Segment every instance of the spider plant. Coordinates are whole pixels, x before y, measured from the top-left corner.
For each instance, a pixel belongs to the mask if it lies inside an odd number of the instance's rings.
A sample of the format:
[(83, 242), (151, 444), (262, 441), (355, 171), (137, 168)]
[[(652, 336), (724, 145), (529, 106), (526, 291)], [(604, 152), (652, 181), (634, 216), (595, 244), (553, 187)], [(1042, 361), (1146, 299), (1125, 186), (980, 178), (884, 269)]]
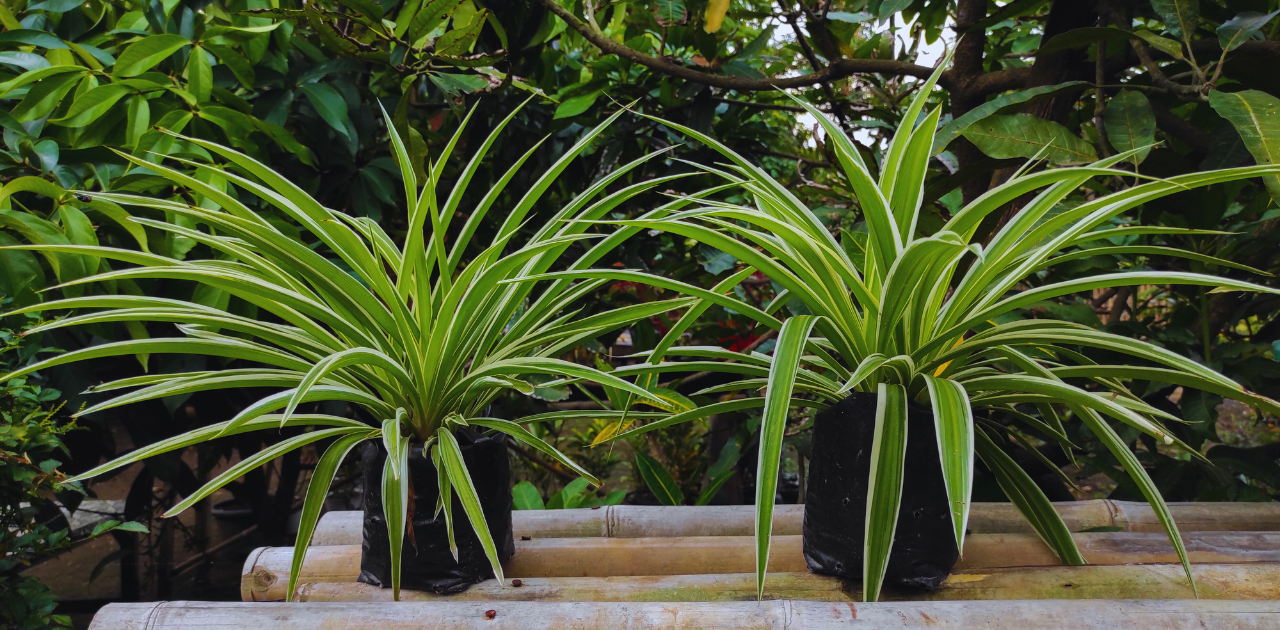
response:
[[(1059, 203), (1091, 178), (1134, 174), (1113, 169), (1129, 152), (1086, 166), (1022, 171), (965, 206), (932, 235), (919, 233), (924, 180), (941, 111), (921, 112), (945, 61), (911, 101), (875, 178), (852, 141), (819, 111), (797, 99), (823, 126), (867, 224), (865, 245), (836, 239), (809, 208), (763, 170), (710, 137), (681, 125), (660, 121), (716, 149), (733, 164), (715, 171), (750, 194), (754, 207), (707, 201), (682, 211), (619, 222), (631, 229), (660, 229), (711, 245), (758, 269), (784, 288), (763, 312), (727, 298), (634, 271), (599, 270), (593, 276), (654, 283), (699, 297), (698, 309), (714, 301), (779, 331), (775, 355), (733, 353), (715, 348), (658, 348), (648, 364), (619, 369), (614, 375), (676, 369), (683, 363), (657, 363), (660, 355), (732, 360), (719, 368), (750, 377), (700, 394), (765, 389), (756, 492), (756, 561), (759, 595), (763, 595), (778, 469), (788, 409), (799, 404), (793, 395), (807, 396), (818, 410), (858, 390), (878, 393), (865, 530), (864, 599), (874, 602), (880, 591), (898, 517), (906, 440), (907, 401), (917, 400), (932, 408), (956, 543), (962, 551), (969, 510), (975, 454), (992, 470), (1003, 490), (1065, 564), (1085, 563), (1066, 526), (1031, 478), (997, 444), (1010, 438), (1007, 427), (988, 418), (1006, 417), (1071, 453), (1071, 440), (1062, 427), (1067, 414), (1079, 419), (1113, 454), (1150, 502), (1191, 580), (1184, 544), (1155, 485), (1107, 417), (1201, 457), (1170, 434), (1161, 421), (1177, 419), (1148, 405), (1123, 385), (1126, 380), (1156, 381), (1212, 392), (1279, 413), (1280, 405), (1187, 358), (1151, 344), (1062, 321), (1000, 318), (1037, 302), (1103, 287), (1182, 283), (1224, 290), (1277, 291), (1237, 280), (1188, 272), (1137, 270), (1103, 273), (1037, 286), (1036, 273), (1083, 256), (1121, 253), (1180, 257), (1207, 264), (1256, 271), (1230, 262), (1169, 247), (1110, 245), (1079, 251), (1078, 246), (1120, 236), (1169, 233), (1166, 228), (1110, 227), (1112, 220), (1138, 205), (1188, 188), (1280, 172), (1280, 165), (1246, 167), (1153, 180), (1070, 207)], [(985, 245), (974, 237), (980, 222), (1008, 202), (1041, 191)], [(1134, 364), (1099, 365), (1076, 348), (1088, 348), (1128, 356)], [(793, 299), (812, 313), (780, 321), (771, 315)], [(625, 438), (684, 420), (674, 417), (625, 430), (613, 439)]]
[[(503, 216), (494, 210), (520, 166), (538, 149), (532, 147), (494, 185), (481, 191), (460, 230), (458, 209), (481, 162), (516, 112), (512, 112), (488, 137), (462, 169), (447, 197), (438, 190), (444, 168), (466, 125), (469, 115), (420, 181), (399, 135), (386, 119), (391, 145), (403, 179), (408, 231), (401, 244), (372, 221), (325, 208), (297, 186), (250, 157), (206, 140), (182, 137), (230, 164), (202, 163), (171, 157), (193, 174), (126, 155), (121, 156), (198, 195), (199, 205), (111, 192), (94, 196), (125, 206), (157, 210), (190, 219), (191, 227), (139, 217), (134, 221), (195, 240), (216, 252), (217, 258), (187, 261), (109, 247), (27, 245), (46, 254), (77, 253), (125, 262), (134, 266), (74, 281), (79, 284), (125, 279), (161, 278), (203, 283), (254, 305), (269, 317), (252, 319), (187, 301), (140, 295), (94, 295), (57, 300), (19, 310), (98, 309), (41, 326), (33, 332), (74, 325), (110, 322), (170, 322), (185, 336), (110, 343), (60, 355), (5, 375), (4, 380), (74, 361), (137, 353), (183, 353), (242, 360), (246, 367), (179, 374), (155, 374), (122, 379), (94, 387), (96, 393), (140, 387), (84, 410), (85, 414), (140, 401), (198, 391), (251, 386), (280, 388), (229, 419), (143, 448), (78, 476), (83, 480), (162, 453), (223, 436), (295, 425), (313, 429), (249, 455), (168, 511), (173, 517), (248, 471), (305, 444), (331, 440), (316, 467), (305, 498), (289, 586), (290, 596), (331, 482), (343, 457), (364, 440), (381, 440), (388, 454), (382, 478), (395, 598), (399, 597), (401, 552), (406, 523), (409, 447), (416, 442), (436, 463), (442, 488), (437, 513), (443, 512), (455, 558), (451, 502), (455, 493), (500, 582), (502, 567), (454, 432), (460, 428), (503, 433), (541, 452), (598, 485), (597, 479), (526, 429), (523, 423), (560, 417), (555, 413), (526, 418), (519, 423), (484, 416), (487, 406), (508, 389), (532, 394), (531, 374), (593, 381), (647, 400), (658, 401), (642, 388), (604, 372), (556, 358), (586, 339), (693, 302), (687, 297), (625, 307), (574, 320), (573, 303), (608, 280), (503, 283), (510, 278), (547, 271), (572, 245), (589, 244), (574, 266), (588, 267), (621, 241), (621, 236), (588, 243), (587, 224), (567, 220), (599, 218), (618, 205), (672, 179), (666, 176), (608, 191), (608, 187), (658, 153), (621, 166), (567, 203), (530, 236), (521, 229), (531, 210), (571, 161), (617, 118), (617, 114), (588, 133), (527, 187)], [(319, 242), (315, 249), (279, 231), (236, 197), (208, 181), (225, 181), (287, 214)], [(299, 411), (299, 404), (341, 400), (363, 410), (371, 422)], [(482, 220), (502, 219), (496, 235), (469, 263), (463, 260)], [(457, 235), (446, 248), (446, 233)]]

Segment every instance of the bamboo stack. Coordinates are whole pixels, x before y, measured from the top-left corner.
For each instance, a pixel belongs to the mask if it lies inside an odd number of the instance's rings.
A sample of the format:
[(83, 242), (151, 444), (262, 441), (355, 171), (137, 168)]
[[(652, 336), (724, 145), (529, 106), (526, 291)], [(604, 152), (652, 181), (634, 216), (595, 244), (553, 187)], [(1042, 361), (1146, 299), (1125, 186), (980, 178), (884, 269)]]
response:
[(1056, 504), (1089, 565), (1064, 567), (1010, 504), (974, 504), (963, 557), (953, 574), (932, 593), (885, 587), (879, 603), (865, 604), (858, 583), (807, 572), (802, 553), (802, 506), (778, 506), (764, 601), (756, 601), (752, 506), (690, 507), (617, 506), (593, 509), (514, 512), (513, 521), (517, 553), (504, 567), (505, 585), (490, 579), (454, 596), (402, 590), (400, 603), (391, 605), (392, 591), (358, 582), (362, 532), (359, 512), (333, 512), (320, 522), (300, 572), (293, 603), (283, 604), (292, 564), (292, 548), (259, 548), (245, 562), (241, 584), (243, 603), (112, 604), (98, 613), (91, 630), (195, 630), (249, 627), (396, 630), (400, 628), (498, 629), (627, 628), (634, 630), (690, 628), (820, 630), (844, 628), (855, 619), (866, 627), (936, 627), (1033, 630), (1040, 628), (1113, 628), (1122, 623), (1128, 630), (1192, 627), (1257, 629), (1280, 628), (1280, 504), (1171, 504), (1191, 560), (1200, 599), (1196, 598), (1153, 512), (1144, 504), (1102, 500)]
[[(597, 509), (513, 511), (514, 537), (551, 538), (612, 537), (617, 538), (704, 536), (752, 536), (754, 531), (754, 506), (677, 507), (653, 506), (609, 506)], [(1280, 531), (1280, 503), (1170, 503), (1170, 510), (1181, 531)], [(1163, 532), (1150, 506), (1141, 502), (1091, 500), (1053, 504), (1071, 531), (1116, 527), (1128, 532)], [(1011, 503), (976, 503), (971, 510), (969, 528), (973, 534), (1034, 534), (1033, 529)], [(360, 545), (362, 538), (362, 516), (358, 511), (338, 511), (323, 515), (311, 540), (313, 545)], [(778, 505), (774, 517), (774, 535), (798, 535), (802, 532), (803, 505)]]
[[(746, 574), (754, 575), (754, 538), (738, 536), (713, 537), (635, 538), (556, 538), (516, 541), (516, 553), (503, 568), (508, 578), (546, 578), (553, 579)], [(1256, 564), (1280, 577), (1280, 532), (1190, 532), (1183, 537), (1192, 563), (1243, 567), (1241, 575), (1257, 574)], [(1055, 555), (1033, 534), (977, 534), (967, 537), (964, 556), (955, 570), (969, 573), (1016, 567), (1036, 567), (1066, 570)], [(1075, 533), (1076, 542), (1090, 565), (1170, 564), (1181, 571), (1177, 556), (1164, 534), (1140, 533)], [(354, 602), (368, 597), (367, 589), (356, 586), (361, 552), (359, 545), (315, 546), (308, 550), (298, 582), (303, 585), (333, 583), (356, 587), (346, 591), (328, 588), (326, 597), (332, 599), (347, 591)], [(241, 588), (243, 601), (284, 601), (293, 559), (292, 547), (258, 548), (246, 561)], [(775, 536), (769, 566), (770, 573), (806, 574), (800, 536)], [(634, 595), (624, 595), (628, 590), (604, 590), (601, 595), (640, 601), (656, 595), (647, 583), (635, 582)], [(484, 597), (524, 599), (529, 590), (503, 589), (496, 586)], [(1053, 571), (1037, 573), (1054, 582)], [(589, 589), (576, 596), (586, 600)], [(772, 574), (768, 591), (774, 591)], [(1273, 594), (1280, 595), (1280, 582)]]

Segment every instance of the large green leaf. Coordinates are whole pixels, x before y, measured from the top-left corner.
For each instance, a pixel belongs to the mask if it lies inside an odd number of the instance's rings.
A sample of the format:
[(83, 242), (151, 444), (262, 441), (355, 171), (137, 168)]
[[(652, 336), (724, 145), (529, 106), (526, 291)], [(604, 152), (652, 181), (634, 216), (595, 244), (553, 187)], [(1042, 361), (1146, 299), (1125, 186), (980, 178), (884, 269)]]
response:
[(300, 90), (308, 99), (312, 106), (325, 122), (341, 136), (347, 137), (350, 124), (347, 103), (336, 90), (327, 84), (319, 83), (303, 85)]
[[(1249, 151), (1261, 166), (1280, 163), (1280, 99), (1261, 91), (1251, 90), (1231, 93), (1215, 90), (1210, 93), (1210, 105), (1233, 125)], [(1273, 199), (1280, 201), (1280, 175), (1269, 175), (1262, 177)]]
[(684, 504), (684, 496), (677, 484), (662, 464), (647, 454), (637, 451), (635, 455), (637, 469), (649, 490), (654, 494), (661, 504), (669, 506), (679, 506)]
[(517, 510), (537, 510), (546, 509), (545, 504), (538, 488), (527, 480), (523, 480), (512, 487), (513, 504), (513, 508)]
[(1104, 122), (1107, 139), (1113, 147), (1122, 152), (1137, 151), (1130, 159), (1135, 165), (1141, 163), (1151, 151), (1156, 125), (1154, 113), (1146, 96), (1135, 90), (1122, 90), (1108, 102), (1105, 111)]
[(683, 25), (687, 20), (688, 14), (684, 0), (654, 0), (653, 11), (656, 20), (660, 26), (665, 27)]
[(1065, 126), (1024, 113), (1020, 114), (990, 116), (971, 125), (961, 133), (987, 155), (996, 158), (1030, 158), (1038, 155), (1054, 164), (1077, 164), (1093, 162), (1097, 159), (1096, 152), (1091, 145), (1073, 134)]
[[(0, 252), (0, 290), (4, 295), (13, 297), (19, 305), (37, 299), (34, 293), (44, 287), (44, 273), (35, 255), (27, 251), (3, 249)], [(7, 233), (0, 233), (0, 247), (6, 247), (18, 244), (18, 241)]]
[(121, 99), (129, 95), (133, 90), (125, 85), (114, 83), (95, 88), (75, 99), (66, 115), (49, 122), (68, 127), (83, 127), (93, 122), (102, 116)]
[(209, 60), (209, 54), (200, 44), (191, 48), (186, 69), (188, 84), (188, 89), (198, 102), (207, 102), (211, 96), (213, 84), (212, 66)]
[(27, 122), (43, 118), (51, 114), (61, 103), (64, 97), (74, 88), (81, 79), (81, 75), (64, 73), (50, 76), (39, 81), (29, 90), (22, 100), (10, 112), (17, 122)]
[(118, 58), (112, 72), (114, 77), (123, 78), (136, 76), (147, 71), (183, 47), (190, 45), (191, 41), (181, 35), (171, 34), (160, 34), (148, 36), (131, 44)]
[(1086, 47), (1096, 42), (1138, 39), (1133, 33), (1114, 27), (1085, 27), (1071, 30), (1053, 37), (1043, 44), (1036, 53), (1038, 57), (1069, 49)]
[(1064, 83), (1021, 90), (1002, 95), (968, 111), (940, 128), (934, 138), (932, 154), (936, 155), (942, 152), (955, 138), (959, 136), (972, 124), (993, 115), (1012, 112), (1038, 100), (1066, 92), (1080, 89), (1091, 84), (1084, 81), (1073, 81)]
[(1224, 53), (1233, 50), (1249, 40), (1262, 35), (1261, 30), (1270, 20), (1280, 13), (1280, 10), (1265, 15), (1254, 12), (1244, 12), (1221, 24), (1217, 30), (1219, 42), (1223, 49)]
[(1175, 37), (1189, 41), (1198, 25), (1200, 17), (1199, 6), (1199, 0), (1151, 0), (1151, 7), (1164, 22), (1168, 31)]

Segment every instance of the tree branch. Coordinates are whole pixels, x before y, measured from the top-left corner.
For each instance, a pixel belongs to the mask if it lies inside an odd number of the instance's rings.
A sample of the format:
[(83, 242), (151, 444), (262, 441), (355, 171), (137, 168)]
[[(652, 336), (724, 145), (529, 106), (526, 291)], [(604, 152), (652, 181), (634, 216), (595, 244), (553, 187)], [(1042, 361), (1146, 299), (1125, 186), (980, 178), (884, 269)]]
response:
[(1208, 154), (1211, 148), (1212, 142), (1211, 136), (1194, 125), (1187, 120), (1173, 113), (1160, 104), (1153, 102), (1152, 107), (1157, 125), (1160, 129), (1174, 138), (1183, 142), (1194, 151), (1203, 154)]
[(718, 103), (725, 103), (733, 105), (740, 105), (745, 107), (769, 110), (792, 111), (790, 112), (804, 113), (808, 111), (804, 108), (799, 106), (767, 103), (760, 103), (752, 101), (747, 101), (718, 97), (712, 97), (711, 100)]
[[(651, 56), (625, 46), (595, 31), (554, 0), (540, 0), (544, 6), (604, 53), (617, 55), (663, 74), (718, 88), (745, 91), (769, 91), (811, 86), (861, 73), (876, 73), (900, 76), (911, 76), (924, 79), (932, 74), (933, 68), (902, 61), (875, 59), (839, 59), (832, 62), (825, 70), (802, 76), (758, 79), (712, 74), (678, 64), (667, 59)], [(951, 88), (951, 80), (945, 72), (938, 83), (947, 89)]]

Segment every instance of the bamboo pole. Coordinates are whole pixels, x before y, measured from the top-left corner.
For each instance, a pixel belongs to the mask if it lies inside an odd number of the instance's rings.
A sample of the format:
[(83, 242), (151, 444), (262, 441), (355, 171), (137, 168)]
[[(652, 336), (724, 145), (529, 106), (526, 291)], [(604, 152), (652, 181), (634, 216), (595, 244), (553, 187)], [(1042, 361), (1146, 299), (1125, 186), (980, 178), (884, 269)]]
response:
[[(881, 596), (882, 601), (927, 601), (1099, 599), (1112, 598), (1170, 600), (1195, 598), (1180, 565), (1156, 565), (1021, 567), (967, 570), (954, 573), (933, 592), (886, 587)], [(663, 576), (522, 578), (520, 588), (487, 580), (453, 596), (417, 591), (401, 591), (401, 601), (549, 601), (680, 602), (753, 601), (756, 597), (755, 573)], [(1280, 600), (1280, 565), (1270, 563), (1195, 565), (1193, 570), (1202, 599)], [(858, 583), (807, 573), (769, 573), (765, 587), (765, 598), (812, 601), (861, 602), (862, 594)], [(391, 590), (354, 582), (300, 584), (295, 602), (393, 601)]]
[(532, 630), (589, 629), (670, 630), (700, 628), (732, 630), (845, 630), (852, 625), (870, 628), (938, 628), (998, 630), (1044, 630), (1069, 627), (1075, 630), (1109, 630), (1122, 625), (1127, 630), (1163, 630), (1169, 628), (1227, 628), (1239, 630), (1274, 629), (1280, 622), (1280, 603), (1244, 601), (1126, 601), (1122, 600), (1066, 601), (831, 603), (781, 600), (765, 602), (675, 603), (415, 602), (389, 606), (379, 602), (310, 603), (305, 605), (202, 602), (120, 603), (106, 605), (96, 616), (90, 630), (215, 630), (267, 627), (277, 630), (368, 630)]
[[(613, 538), (568, 538), (516, 541), (517, 553), (504, 565), (504, 575), (515, 578), (606, 577), (749, 573), (755, 572), (755, 546), (753, 537)], [(1280, 532), (1189, 532), (1183, 538), (1192, 563), (1280, 563)], [(1177, 555), (1163, 533), (1081, 533), (1073, 535), (1085, 559), (1092, 565), (1178, 563)], [(1059, 560), (1037, 536), (1022, 534), (977, 534), (966, 537), (965, 553), (956, 570), (976, 570), (994, 567), (1059, 565)], [(242, 576), (242, 596), (245, 601), (283, 601), (292, 563), (292, 548), (278, 547), (257, 549), (247, 560)], [(336, 546), (314, 546), (309, 549), (298, 582), (310, 584), (326, 582), (354, 583), (359, 573), (361, 548), (353, 545)], [(774, 536), (769, 564), (770, 573), (806, 572), (801, 536)]]
[[(751, 536), (754, 530), (754, 506), (671, 507), (659, 506), (609, 506), (598, 509), (550, 510), (525, 510), (513, 512), (514, 536), (534, 538), (604, 537), (625, 538), (695, 536)], [(1181, 531), (1280, 531), (1280, 503), (1170, 503), (1170, 510)], [(1119, 527), (1124, 531), (1157, 532), (1163, 531), (1151, 508), (1146, 503), (1103, 500), (1055, 503), (1055, 507), (1071, 531), (1079, 531), (1099, 527)], [(971, 533), (1033, 533), (1032, 528), (1011, 503), (976, 503), (971, 511), (969, 526)], [(324, 514), (312, 539), (312, 545), (341, 545), (360, 544), (362, 539), (362, 519), (360, 511), (343, 511)], [(799, 535), (802, 531), (803, 505), (779, 505), (775, 511), (774, 531), (775, 535)]]

